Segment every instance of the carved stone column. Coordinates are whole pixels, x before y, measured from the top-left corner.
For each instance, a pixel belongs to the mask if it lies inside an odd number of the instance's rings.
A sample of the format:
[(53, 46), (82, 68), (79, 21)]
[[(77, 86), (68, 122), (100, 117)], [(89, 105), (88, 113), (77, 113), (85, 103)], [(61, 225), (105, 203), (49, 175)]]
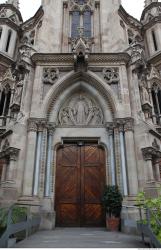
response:
[(33, 190), (33, 195), (36, 196), (38, 195), (39, 191), (40, 175), (41, 156), (41, 152), (42, 140), (43, 132), (45, 124), (45, 121), (40, 121), (39, 123), (38, 121), (38, 125), (37, 140), (36, 149), (35, 162), (34, 173)]
[(120, 148), (120, 143), (119, 130), (117, 126), (115, 126), (114, 129), (114, 143), (115, 159), (116, 175), (116, 180), (118, 187), (119, 185), (120, 190), (122, 190), (123, 182), (122, 183), (121, 170), (121, 164), (120, 153), (121, 155)]
[(116, 174), (115, 159), (114, 143), (114, 131), (113, 124), (109, 124), (108, 126), (107, 124), (107, 131), (109, 136), (110, 146), (110, 161), (111, 165), (110, 163), (111, 167), (111, 181), (112, 185), (116, 185)]
[(45, 197), (50, 197), (51, 195), (51, 187), (52, 171), (53, 154), (52, 147), (53, 143), (53, 139), (55, 128), (55, 126), (53, 125), (49, 125), (48, 128), (48, 133), (47, 150), (47, 159), (46, 170), (45, 187)]
[(125, 123), (124, 127), (125, 137), (126, 153), (127, 159), (127, 166), (129, 189), (129, 195), (137, 195), (138, 191), (138, 174), (136, 160), (135, 148), (134, 133), (134, 120), (131, 118), (127, 118), (126, 120), (125, 118)]
[(63, 4), (63, 25), (62, 40), (62, 52), (66, 52), (66, 53), (70, 52), (68, 50), (69, 45), (68, 42), (68, 35), (69, 31), (68, 33), (69, 27), (69, 18), (68, 7), (68, 3), (66, 0)]
[(26, 161), (24, 174), (23, 191), (23, 195), (25, 196), (29, 196), (29, 197), (33, 195), (33, 180), (34, 172), (35, 154), (36, 149), (37, 133), (37, 124), (35, 119), (29, 119), (28, 122), (28, 128), (27, 145)]
[(127, 175), (126, 157), (125, 139), (124, 136), (124, 127), (121, 123), (119, 127), (120, 139), (120, 143), (121, 159), (121, 170), (122, 174), (123, 190), (124, 196), (128, 196), (128, 190)]

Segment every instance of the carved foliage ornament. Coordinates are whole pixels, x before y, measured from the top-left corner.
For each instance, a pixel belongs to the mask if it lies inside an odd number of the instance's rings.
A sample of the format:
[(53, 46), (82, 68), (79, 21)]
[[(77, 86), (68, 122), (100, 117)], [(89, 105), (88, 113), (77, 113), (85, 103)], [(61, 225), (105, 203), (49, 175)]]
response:
[(67, 102), (61, 109), (59, 113), (58, 119), (60, 125), (65, 126), (69, 125), (76, 126), (96, 125), (103, 125), (104, 120), (102, 111), (95, 102), (91, 98), (87, 97), (84, 93), (80, 93), (75, 95), (69, 100)]
[(43, 83), (45, 84), (49, 84), (53, 85), (55, 82), (59, 77), (59, 70), (56, 68), (44, 68), (43, 73)]
[(109, 85), (114, 84), (118, 84), (119, 80), (120, 80), (119, 76), (119, 72), (118, 68), (105, 68), (104, 67), (103, 72), (104, 77)]

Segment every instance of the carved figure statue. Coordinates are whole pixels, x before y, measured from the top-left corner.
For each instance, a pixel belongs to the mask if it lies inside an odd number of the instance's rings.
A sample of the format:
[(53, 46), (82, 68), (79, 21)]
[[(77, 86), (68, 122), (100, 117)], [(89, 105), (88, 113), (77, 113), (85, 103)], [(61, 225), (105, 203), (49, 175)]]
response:
[(21, 101), (22, 92), (23, 86), (23, 84), (21, 80), (16, 86), (13, 100), (13, 103), (16, 104), (20, 105)]
[(63, 126), (64, 125), (73, 125), (75, 126), (80, 125), (78, 126), (87, 125), (102, 125), (103, 123), (103, 115), (102, 110), (90, 99), (86, 97), (88, 96), (81, 94), (77, 95), (76, 95), (72, 98), (70, 98), (64, 107), (60, 110), (58, 120), (59, 120), (59, 124)]
[(88, 107), (87, 107), (85, 102), (83, 98), (84, 97), (80, 95), (80, 97), (77, 104), (76, 105), (75, 109), (74, 110), (74, 115), (76, 115), (76, 120), (78, 124), (84, 124), (86, 120), (86, 115), (88, 115)]

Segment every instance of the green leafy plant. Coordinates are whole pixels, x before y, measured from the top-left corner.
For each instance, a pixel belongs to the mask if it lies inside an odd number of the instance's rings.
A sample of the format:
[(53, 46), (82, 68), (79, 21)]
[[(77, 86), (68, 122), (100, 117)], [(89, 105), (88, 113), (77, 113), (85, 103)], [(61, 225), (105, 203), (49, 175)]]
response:
[[(13, 207), (11, 219), (11, 223), (14, 224), (19, 223), (17, 222), (24, 221), (26, 219), (27, 215), (27, 208), (16, 206), (14, 207)], [(0, 211), (0, 228), (5, 228), (7, 226), (8, 210), (7, 208), (1, 208)]]
[(107, 214), (108, 214), (109, 217), (115, 217), (119, 218), (121, 213), (122, 208), (122, 204), (123, 198), (121, 192), (119, 190), (118, 186), (108, 186), (110, 185), (106, 186), (103, 195), (102, 202)]
[[(153, 232), (156, 236), (159, 241), (161, 242), (161, 228), (157, 222), (158, 220), (161, 224), (161, 196), (157, 198), (152, 198), (146, 199), (145, 194), (144, 192), (140, 192), (137, 197), (137, 206), (139, 206), (141, 208), (147, 208), (151, 210), (152, 211), (151, 213), (150, 224)], [(141, 222), (141, 223), (146, 224), (148, 223), (146, 219)]]

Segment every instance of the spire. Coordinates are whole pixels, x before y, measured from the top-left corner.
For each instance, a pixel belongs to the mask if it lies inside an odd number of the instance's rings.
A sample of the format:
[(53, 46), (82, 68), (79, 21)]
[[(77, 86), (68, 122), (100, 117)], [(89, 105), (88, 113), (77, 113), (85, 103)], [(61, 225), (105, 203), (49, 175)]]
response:
[(11, 4), (18, 9), (19, 9), (19, 0), (7, 0), (6, 2), (7, 4)]
[(145, 8), (150, 5), (150, 4), (154, 2), (158, 2), (158, 0), (146, 0), (144, 1), (145, 5)]

